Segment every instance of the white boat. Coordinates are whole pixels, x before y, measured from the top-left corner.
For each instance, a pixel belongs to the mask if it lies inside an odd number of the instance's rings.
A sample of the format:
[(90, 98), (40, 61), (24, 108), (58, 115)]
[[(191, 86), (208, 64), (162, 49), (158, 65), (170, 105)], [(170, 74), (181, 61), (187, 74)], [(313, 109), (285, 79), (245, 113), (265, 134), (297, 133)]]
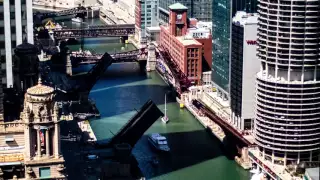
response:
[(165, 110), (164, 108), (165, 113), (164, 117), (161, 118), (162, 122), (164, 123), (168, 123), (169, 121), (169, 117), (168, 119), (167, 113), (166, 100), (166, 93), (165, 96)]
[(153, 134), (149, 135), (148, 140), (151, 145), (158, 150), (167, 152), (170, 151), (170, 147), (168, 145), (166, 137), (163, 136), (157, 133), (151, 133)]
[(82, 18), (77, 17), (75, 18), (70, 19), (72, 20), (72, 22), (82, 23), (83, 22)]

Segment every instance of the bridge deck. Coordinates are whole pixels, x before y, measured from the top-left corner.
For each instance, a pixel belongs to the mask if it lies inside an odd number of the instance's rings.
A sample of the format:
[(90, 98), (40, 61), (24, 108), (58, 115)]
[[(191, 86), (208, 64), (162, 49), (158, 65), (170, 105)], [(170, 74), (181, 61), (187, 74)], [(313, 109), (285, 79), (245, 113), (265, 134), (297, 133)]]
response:
[(127, 24), (123, 25), (109, 25), (85, 28), (81, 29), (58, 29), (54, 30), (54, 35), (55, 39), (64, 39), (75, 38), (79, 38), (86, 37), (84, 38), (95, 37), (99, 37), (118, 36), (127, 36), (135, 33), (135, 26), (132, 24)]
[(107, 140), (97, 141), (95, 145), (99, 148), (104, 148), (111, 147), (116, 144), (124, 143), (128, 143), (132, 148), (140, 138), (149, 127), (160, 117), (164, 115), (158, 108), (151, 100), (148, 100), (142, 107), (129, 121), (125, 124), (111, 140)]

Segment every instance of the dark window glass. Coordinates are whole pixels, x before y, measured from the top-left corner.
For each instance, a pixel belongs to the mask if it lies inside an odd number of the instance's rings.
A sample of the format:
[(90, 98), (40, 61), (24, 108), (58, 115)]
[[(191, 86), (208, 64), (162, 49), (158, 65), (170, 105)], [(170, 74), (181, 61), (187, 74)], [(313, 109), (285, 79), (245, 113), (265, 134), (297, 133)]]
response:
[(4, 41), (0, 41), (0, 49), (4, 49), (5, 47), (5, 42)]
[(11, 47), (14, 48), (16, 47), (16, 41), (12, 41), (11, 43)]
[(10, 12), (10, 19), (15, 19), (15, 12)]
[[(0, 56), (0, 63), (5, 63), (5, 56), (3, 55)], [(0, 42), (0, 46), (2, 46), (1, 44), (3, 43), (3, 46), (4, 46), (4, 42)], [(1, 47), (0, 47), (1, 48)]]
[(16, 32), (16, 27), (11, 27), (11, 34), (15, 34)]

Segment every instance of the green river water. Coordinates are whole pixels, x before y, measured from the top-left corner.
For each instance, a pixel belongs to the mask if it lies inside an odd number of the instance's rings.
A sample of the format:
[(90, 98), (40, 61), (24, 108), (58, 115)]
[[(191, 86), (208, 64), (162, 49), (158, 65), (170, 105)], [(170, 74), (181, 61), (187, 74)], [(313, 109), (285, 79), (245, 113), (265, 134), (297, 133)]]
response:
[[(250, 175), (233, 161), (225, 156), (225, 149), (218, 139), (205, 130), (205, 128), (185, 109), (180, 109), (178, 105), (173, 97), (169, 97), (167, 105), (170, 121), (166, 126), (159, 120), (153, 124), (145, 134), (138, 142), (134, 148), (133, 152), (139, 163), (139, 166), (146, 179), (181, 180), (248, 180)], [(169, 91), (168, 87), (156, 72), (149, 73), (146, 75), (141, 75), (139, 71), (139, 65), (135, 63), (123, 63), (121, 64), (112, 64), (91, 91), (90, 96), (96, 102), (101, 114), (101, 118), (93, 120), (90, 123), (98, 139), (104, 139), (112, 137), (112, 133), (116, 133), (135, 113), (135, 109), (139, 109), (148, 99), (152, 99), (156, 103), (160, 109), (164, 109), (164, 99), (165, 93)], [(120, 44), (118, 38), (94, 38), (85, 40), (84, 48), (99, 53), (118, 51), (124, 46), (127, 51), (136, 48), (130, 44), (126, 45)], [(170, 154), (164, 155), (157, 154), (149, 146), (146, 135), (153, 132), (158, 132), (166, 136), (171, 149)], [(159, 165), (155, 167), (150, 163), (155, 156), (159, 159)], [(73, 24), (67, 21), (63, 24), (79, 28), (79, 24)], [(89, 23), (97, 24), (102, 23), (98, 20), (90, 20)], [(81, 46), (71, 46), (75, 50)]]

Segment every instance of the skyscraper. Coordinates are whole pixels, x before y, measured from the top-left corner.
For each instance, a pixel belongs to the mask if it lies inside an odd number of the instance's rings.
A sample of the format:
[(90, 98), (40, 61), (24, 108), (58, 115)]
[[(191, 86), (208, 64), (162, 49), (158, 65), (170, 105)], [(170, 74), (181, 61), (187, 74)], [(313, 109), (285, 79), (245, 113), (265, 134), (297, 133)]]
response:
[(247, 13), (242, 11), (238, 11), (233, 19), (232, 28), (231, 58), (230, 65), (230, 105), (232, 114), (231, 116), (233, 124), (239, 129), (243, 131), (252, 129), (253, 125), (255, 100), (255, 78), (256, 74), (260, 69), (259, 61), (257, 60), (256, 51), (257, 27), (258, 19), (258, 15), (255, 13)]
[(162, 23), (168, 23), (169, 17), (169, 6), (175, 3), (180, 3), (187, 7), (188, 9), (188, 17), (197, 19), (200, 21), (212, 21), (212, 13), (211, 15), (212, 10), (211, 8), (212, 4), (212, 0), (164, 0), (159, 0), (159, 21)]
[(2, 83), (9, 87), (13, 85), (13, 72), (12, 67), (13, 63), (12, 62), (13, 48), (22, 43), (25, 35), (29, 43), (33, 44), (33, 21), (32, 4), (32, 0), (0, 0), (0, 7), (3, 11), (0, 11), (0, 54), (2, 74), (3, 74)]
[(266, 160), (270, 160), (272, 163), (284, 165), (304, 161), (319, 161), (320, 147), (320, 104), (320, 71), (319, 67), (320, 53), (320, 27), (319, 25), (320, 13), (319, 9), (320, 5), (320, 0), (297, 1), (299, 0), (281, 1), (259, 0), (259, 8), (258, 43), (258, 58), (261, 62), (260, 72), (257, 74), (256, 87), (256, 107), (255, 128), (254, 132), (256, 144)]
[(213, 47), (212, 54), (213, 52), (212, 69), (212, 78), (213, 84), (217, 86), (219, 95), (225, 99), (228, 99), (229, 87), (229, 67), (230, 39), (231, 19), (235, 15), (237, 11), (243, 10), (247, 12), (247, 13), (251, 13), (256, 12), (256, 0), (213, 0), (212, 9), (212, 18), (213, 26), (212, 31), (213, 43)]
[(149, 27), (157, 26), (158, 24), (157, 18), (158, 4), (158, 0), (136, 0), (135, 7), (135, 38), (141, 42), (145, 42), (146, 40), (146, 28)]

